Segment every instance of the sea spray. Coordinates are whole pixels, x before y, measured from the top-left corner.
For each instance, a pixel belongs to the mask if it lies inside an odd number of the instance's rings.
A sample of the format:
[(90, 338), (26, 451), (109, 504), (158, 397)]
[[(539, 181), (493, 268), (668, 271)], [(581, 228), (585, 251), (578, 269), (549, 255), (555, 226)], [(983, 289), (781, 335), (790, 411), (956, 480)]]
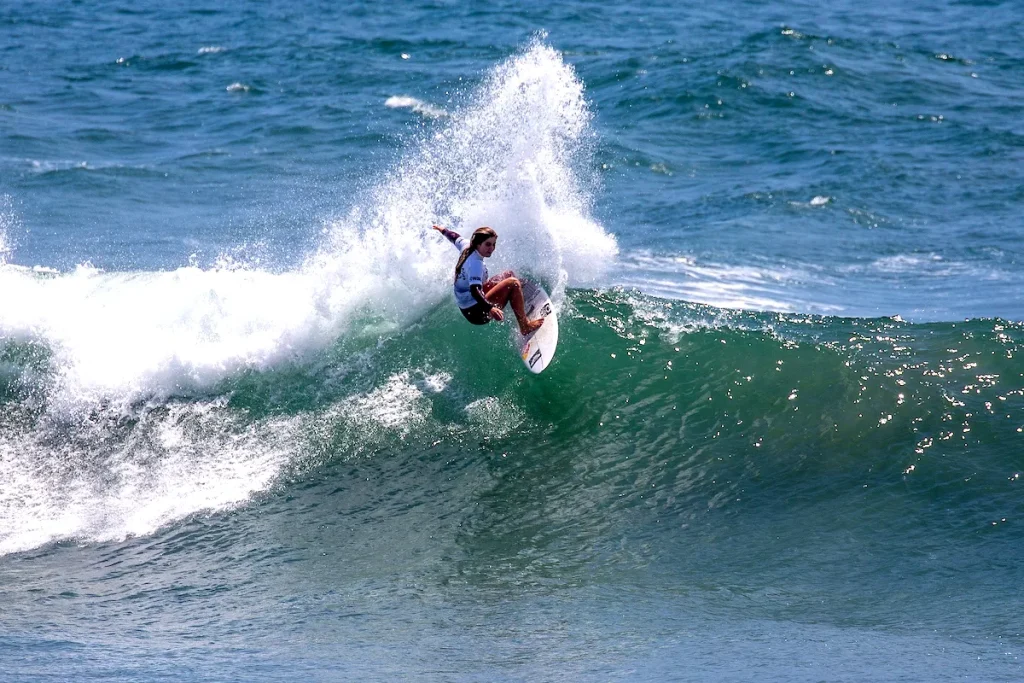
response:
[(582, 286), (596, 283), (613, 262), (617, 251), (616, 240), (589, 216), (596, 181), (590, 172), (594, 139), (590, 112), (580, 80), (558, 52), (537, 39), (525, 50), (498, 66), (445, 121), (423, 134), (417, 145), (349, 215), (333, 224), (330, 243), (311, 259), (310, 268), (346, 277), (358, 263), (364, 263), (377, 281), (391, 281), (393, 294), (420, 299), (419, 292), (436, 293), (451, 278), (452, 248), (426, 229), (432, 223), (440, 223), (467, 233), (484, 224), (498, 231), (500, 243), (490, 270), (510, 268), (538, 276), (557, 288), (556, 299), (565, 285)]
[[(331, 224), (326, 242), (295, 271), (276, 272), (252, 267), (180, 268), (170, 272), (108, 273), (87, 265), (52, 278), (12, 267), (0, 272), (5, 298), (0, 304), (0, 335), (5, 339), (31, 339), (49, 347), (53, 355), (50, 407), (68, 412), (115, 404), (121, 409), (141, 401), (202, 393), (244, 370), (265, 370), (293, 362), (304, 362), (344, 335), (360, 335), (371, 320), (370, 334), (397, 332), (448, 297), (453, 257), (452, 248), (428, 229), (437, 221), (467, 231), (480, 224), (493, 225), (502, 237), (492, 270), (509, 267), (534, 274), (557, 286), (593, 284), (615, 256), (615, 240), (589, 217), (592, 183), (585, 177), (593, 136), (582, 84), (559, 53), (538, 40), (494, 69), (439, 128), (428, 133), (343, 218)], [(351, 327), (357, 319), (365, 328)]]
[[(404, 365), (383, 379), (376, 374), (373, 358), (378, 341), (417, 333), (407, 329), (444, 302), (449, 315), (453, 250), (429, 228), (438, 221), (465, 231), (489, 223), (502, 235), (494, 269), (510, 267), (546, 279), (561, 297), (566, 285), (593, 283), (616, 255), (615, 241), (588, 214), (595, 182), (588, 175), (593, 138), (583, 86), (559, 53), (538, 40), (494, 69), (464, 101), (420, 136), (396, 165), (340, 219), (331, 223), (324, 243), (295, 270), (278, 271), (228, 263), (208, 269), (191, 266), (156, 272), (105, 272), (86, 263), (65, 274), (0, 264), (0, 345), (4, 414), (0, 424), (0, 552), (16, 551), (63, 538), (103, 540), (142, 534), (193, 513), (233, 506), (271, 485), (281, 472), (313, 450), (327, 452), (338, 446), (362, 453), (361, 433), (405, 438), (411, 420), (427, 420), (431, 396), (444, 395), (447, 374)], [(299, 409), (280, 383), (287, 377), (315, 397)], [(465, 420), (464, 404), (488, 398), (473, 391), (452, 412)], [(344, 385), (349, 369), (365, 379), (360, 386)], [(251, 392), (268, 386), (268, 396), (256, 401)]]
[(18, 225), (17, 215), (14, 210), (12, 198), (8, 195), (0, 195), (0, 268), (8, 262), (12, 247), (10, 240), (9, 234), (12, 227)]

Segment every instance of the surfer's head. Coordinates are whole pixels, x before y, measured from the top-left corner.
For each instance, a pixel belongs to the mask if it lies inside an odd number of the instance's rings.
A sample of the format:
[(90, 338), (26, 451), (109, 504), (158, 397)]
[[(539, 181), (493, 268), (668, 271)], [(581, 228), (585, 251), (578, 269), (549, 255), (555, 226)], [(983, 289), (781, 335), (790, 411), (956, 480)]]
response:
[(471, 238), (471, 244), (483, 257), (487, 258), (491, 256), (496, 246), (497, 234), (492, 228), (484, 226), (474, 231)]
[(492, 228), (484, 226), (475, 230), (472, 234), (469, 245), (462, 252), (455, 268), (455, 276), (457, 279), (467, 258), (475, 251), (479, 251), (482, 257), (490, 257), (495, 249), (497, 236), (496, 232)]

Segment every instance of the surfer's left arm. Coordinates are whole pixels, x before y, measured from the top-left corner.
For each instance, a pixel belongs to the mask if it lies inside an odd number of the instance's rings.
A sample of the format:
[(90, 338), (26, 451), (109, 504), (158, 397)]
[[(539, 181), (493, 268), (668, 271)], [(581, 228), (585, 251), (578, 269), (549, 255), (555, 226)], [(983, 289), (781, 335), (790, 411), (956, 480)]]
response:
[(457, 245), (460, 235), (454, 231), (447, 229), (437, 225), (434, 225), (431, 227), (439, 232), (454, 245), (458, 246)]

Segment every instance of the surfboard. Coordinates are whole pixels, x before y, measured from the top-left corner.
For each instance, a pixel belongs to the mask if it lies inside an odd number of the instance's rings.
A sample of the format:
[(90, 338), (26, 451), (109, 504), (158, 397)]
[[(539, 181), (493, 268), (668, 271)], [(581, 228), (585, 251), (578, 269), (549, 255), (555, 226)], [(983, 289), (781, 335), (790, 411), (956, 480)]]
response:
[(531, 320), (544, 318), (545, 322), (538, 330), (526, 336), (519, 335), (517, 325), (514, 332), (519, 354), (527, 368), (536, 375), (542, 372), (552, 361), (558, 341), (558, 321), (553, 305), (547, 292), (538, 284), (524, 277), (519, 276), (522, 286), (526, 316)]

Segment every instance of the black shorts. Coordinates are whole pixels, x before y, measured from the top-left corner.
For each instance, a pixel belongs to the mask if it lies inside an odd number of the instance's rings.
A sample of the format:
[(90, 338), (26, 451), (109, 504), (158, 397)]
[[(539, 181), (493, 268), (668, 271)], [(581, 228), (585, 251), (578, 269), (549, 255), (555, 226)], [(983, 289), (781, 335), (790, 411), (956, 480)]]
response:
[(460, 309), (465, 318), (471, 323), (475, 325), (484, 325), (489, 323), (491, 319), (489, 314), (491, 306), (487, 304), (478, 303), (468, 308)]

